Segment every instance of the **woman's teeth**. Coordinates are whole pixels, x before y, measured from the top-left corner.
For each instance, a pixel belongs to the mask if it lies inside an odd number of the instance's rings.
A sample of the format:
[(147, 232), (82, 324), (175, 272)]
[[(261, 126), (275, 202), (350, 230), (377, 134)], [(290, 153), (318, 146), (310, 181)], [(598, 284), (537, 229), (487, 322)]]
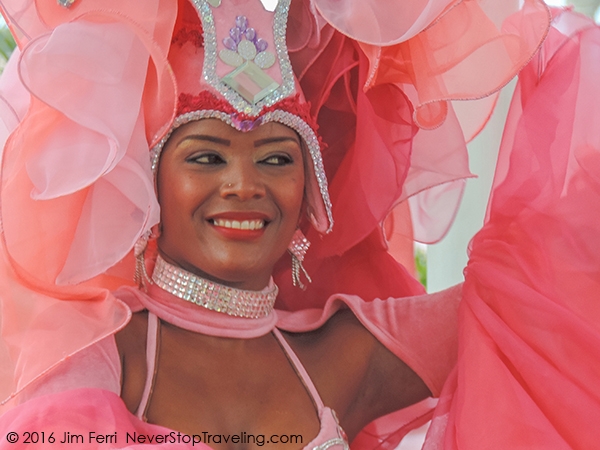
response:
[(249, 220), (239, 221), (235, 220), (213, 219), (215, 226), (234, 229), (249, 230), (255, 230), (262, 229), (265, 224), (264, 220)]

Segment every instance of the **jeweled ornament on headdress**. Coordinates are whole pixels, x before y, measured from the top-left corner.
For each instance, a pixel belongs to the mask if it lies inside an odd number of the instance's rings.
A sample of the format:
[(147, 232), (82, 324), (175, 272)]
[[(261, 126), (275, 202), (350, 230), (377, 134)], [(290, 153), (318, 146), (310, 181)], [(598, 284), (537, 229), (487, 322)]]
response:
[(77, 0), (57, 0), (58, 4), (66, 8), (70, 8), (75, 2)]
[(223, 44), (227, 47), (219, 52), (219, 59), (229, 65), (236, 68), (221, 80), (233, 89), (253, 105), (266, 97), (278, 88), (279, 84), (264, 71), (275, 64), (276, 59), (275, 55), (267, 50), (268, 42), (258, 37), (256, 30), (248, 26), (248, 19), (244, 16), (237, 16), (236, 21), (236, 26), (231, 29), (228, 37), (223, 40)]
[(220, 1), (194, 0), (202, 21), (204, 36), (205, 55), (203, 71), (203, 80), (222, 95), (238, 112), (253, 116), (259, 115), (264, 108), (271, 106), (295, 93), (295, 80), (287, 51), (286, 38), (286, 31), (290, 0), (280, 0), (274, 11), (269, 11), (257, 0), (240, 3), (227, 0)]

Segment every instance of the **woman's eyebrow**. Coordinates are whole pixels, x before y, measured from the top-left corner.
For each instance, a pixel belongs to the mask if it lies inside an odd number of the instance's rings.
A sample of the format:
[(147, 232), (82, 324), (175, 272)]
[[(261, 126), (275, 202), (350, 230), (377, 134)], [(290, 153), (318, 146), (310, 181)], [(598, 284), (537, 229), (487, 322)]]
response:
[(285, 136), (280, 136), (278, 137), (272, 137), (261, 139), (254, 141), (254, 147), (259, 147), (266, 144), (282, 142), (290, 141), (300, 145), (300, 143), (297, 138)]
[(231, 141), (226, 139), (210, 135), (194, 134), (196, 135), (189, 135), (182, 139), (179, 143), (180, 144), (188, 140), (197, 140), (206, 141), (227, 146), (231, 146)]

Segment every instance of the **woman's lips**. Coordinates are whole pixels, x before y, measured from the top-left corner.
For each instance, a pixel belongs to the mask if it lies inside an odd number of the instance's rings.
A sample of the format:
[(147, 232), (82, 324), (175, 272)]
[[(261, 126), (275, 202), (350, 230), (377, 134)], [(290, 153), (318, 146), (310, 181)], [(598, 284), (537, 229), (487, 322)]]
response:
[(255, 214), (249, 215), (246, 213), (228, 213), (209, 218), (208, 221), (214, 228), (218, 232), (222, 235), (230, 239), (239, 240), (252, 240), (261, 236), (269, 222), (262, 213), (259, 215)]

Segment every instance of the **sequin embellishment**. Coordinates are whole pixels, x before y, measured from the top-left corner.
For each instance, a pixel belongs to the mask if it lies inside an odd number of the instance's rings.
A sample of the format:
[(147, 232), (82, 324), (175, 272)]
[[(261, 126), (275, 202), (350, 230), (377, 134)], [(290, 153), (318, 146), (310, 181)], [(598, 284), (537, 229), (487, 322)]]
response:
[(222, 42), (226, 48), (219, 51), (219, 58), (227, 64), (236, 68), (221, 80), (238, 93), (251, 104), (255, 104), (275, 91), (280, 85), (261, 69), (272, 67), (276, 60), (275, 55), (267, 50), (269, 44), (264, 40), (259, 38), (255, 29), (248, 26), (248, 19), (244, 16), (238, 16), (235, 21), (235, 27), (231, 28), (229, 34)]
[[(230, 35), (231, 40), (226, 38), (223, 43), (225, 49), (237, 54), (242, 58), (241, 65), (237, 66), (240, 59), (228, 52), (222, 57), (219, 51), (216, 33), (215, 21), (211, 6), (207, 0), (192, 0), (201, 18), (204, 32), (205, 44), (205, 54), (203, 74), (204, 80), (226, 98), (229, 103), (239, 112), (257, 117), (265, 106), (271, 106), (288, 97), (294, 92), (295, 86), (293, 73), (287, 50), (286, 38), (287, 20), (291, 0), (279, 0), (274, 13), (273, 28), (275, 54), (265, 51), (267, 42), (253, 35), (256, 31), (243, 22), (243, 15), (236, 18), (236, 28), (241, 28), (244, 35), (239, 35), (240, 43), (247, 41), (253, 44), (256, 50), (256, 54), (252, 59), (244, 58), (251, 55), (252, 50), (248, 44), (242, 44), (242, 55), (236, 42), (235, 49), (233, 44), (238, 36), (238, 31), (234, 31), (234, 36)], [(270, 67), (278, 61), (282, 77), (282, 84), (275, 87), (271, 82), (271, 78), (261, 69)], [(232, 72), (222, 79), (216, 74), (217, 58), (237, 68)], [(251, 35), (249, 39), (247, 32)]]
[(153, 282), (159, 287), (181, 299), (198, 305), (210, 310), (224, 313), (235, 317), (252, 318), (260, 318), (268, 316), (273, 309), (276, 297), (278, 293), (278, 287), (272, 282), (264, 291), (252, 291), (237, 289), (207, 280), (166, 262), (158, 255), (152, 278)]
[[(325, 233), (331, 232), (334, 223), (332, 213), (332, 205), (328, 191), (328, 185), (321, 153), (319, 140), (311, 126), (310, 126), (298, 116), (283, 110), (275, 110), (263, 114), (261, 123), (277, 122), (287, 126), (298, 132), (306, 144), (313, 163), (313, 168), (324, 204), (329, 224), (329, 226)], [(157, 173), (158, 166), (160, 159), (160, 155), (167, 141), (174, 130), (183, 125), (193, 121), (211, 118), (216, 118), (233, 127), (241, 131), (241, 127), (244, 122), (235, 121), (232, 116), (224, 112), (216, 110), (202, 110), (179, 115), (174, 122), (170, 131), (155, 145), (151, 151), (151, 165), (153, 173)]]

